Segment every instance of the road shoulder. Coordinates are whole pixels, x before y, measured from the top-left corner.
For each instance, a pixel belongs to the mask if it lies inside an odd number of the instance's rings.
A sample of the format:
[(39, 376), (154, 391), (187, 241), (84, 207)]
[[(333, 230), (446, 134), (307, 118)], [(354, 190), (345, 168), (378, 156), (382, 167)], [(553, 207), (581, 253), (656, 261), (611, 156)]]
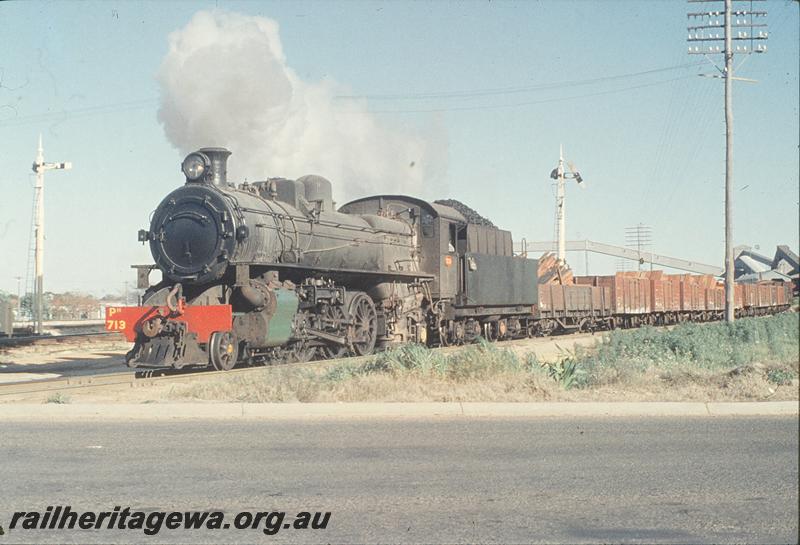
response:
[(617, 403), (589, 402), (498, 403), (160, 403), (134, 404), (12, 404), (0, 405), (0, 421), (97, 420), (141, 420), (145, 421), (213, 419), (217, 420), (246, 419), (363, 418), (497, 417), (508, 418), (569, 417), (625, 417), (662, 416), (710, 417), (733, 416), (798, 416), (798, 401), (774, 402), (621, 402)]

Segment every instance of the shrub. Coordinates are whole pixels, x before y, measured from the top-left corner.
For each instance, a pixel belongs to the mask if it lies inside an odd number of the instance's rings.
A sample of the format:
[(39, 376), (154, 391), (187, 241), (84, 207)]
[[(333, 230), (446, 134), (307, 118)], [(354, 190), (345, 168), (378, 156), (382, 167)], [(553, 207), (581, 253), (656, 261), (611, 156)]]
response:
[(55, 392), (46, 399), (45, 403), (50, 404), (50, 403), (55, 404), (66, 404), (70, 403), (70, 397), (66, 395), (61, 392)]
[(585, 386), (616, 382), (622, 377), (644, 373), (649, 368), (665, 369), (690, 366), (696, 369), (715, 370), (729, 369), (758, 362), (787, 363), (797, 361), (798, 347), (800, 341), (798, 313), (784, 313), (773, 317), (740, 319), (731, 324), (725, 322), (709, 324), (682, 324), (668, 330), (648, 327), (635, 330), (616, 330), (606, 335), (604, 343), (593, 353), (585, 352), (578, 357), (578, 366), (587, 371), (586, 381), (578, 381)]
[(767, 370), (767, 380), (777, 385), (790, 385), (795, 377), (795, 373), (789, 370), (776, 368)]

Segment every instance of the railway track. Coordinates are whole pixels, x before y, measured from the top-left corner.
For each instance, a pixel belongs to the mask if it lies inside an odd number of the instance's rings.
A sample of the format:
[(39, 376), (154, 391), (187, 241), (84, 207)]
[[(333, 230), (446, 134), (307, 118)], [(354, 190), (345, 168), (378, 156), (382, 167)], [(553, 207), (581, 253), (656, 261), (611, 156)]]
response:
[(122, 335), (116, 332), (105, 332), (73, 333), (54, 335), (29, 336), (13, 337), (0, 337), (0, 349), (13, 347), (34, 345), (41, 346), (64, 344), (84, 344), (90, 342), (108, 340), (123, 340)]
[[(86, 375), (29, 380), (16, 382), (0, 383), (0, 399), (4, 396), (78, 390), (127, 385), (132, 387), (154, 385), (159, 383), (196, 377), (209, 378), (216, 376), (231, 376), (263, 370), (272, 367), (288, 368), (333, 363), (340, 360), (326, 360), (265, 366), (242, 367), (227, 371), (218, 371), (208, 368), (170, 369), (153, 369), (104, 374)], [(347, 360), (360, 360), (370, 357), (365, 356), (358, 358), (350, 358)]]
[[(158, 369), (134, 370), (115, 373), (80, 375), (29, 380), (16, 382), (0, 383), (0, 400), (5, 396), (81, 390), (120, 386), (141, 387), (194, 378), (211, 378), (217, 376), (231, 376), (250, 373), (271, 368), (282, 369), (327, 365), (334, 365), (344, 362), (356, 364), (375, 356), (363, 356), (303, 362), (277, 364), (264, 366), (240, 367), (226, 371), (218, 371), (211, 368), (198, 368), (174, 369), (170, 368)], [(560, 337), (542, 337), (538, 338), (502, 341), (494, 343), (502, 348), (511, 348), (522, 343), (532, 343), (554, 341)], [(582, 337), (593, 337), (589, 332), (562, 336), (564, 340), (572, 340)], [(434, 350), (450, 353), (461, 349), (465, 346), (436, 347)]]

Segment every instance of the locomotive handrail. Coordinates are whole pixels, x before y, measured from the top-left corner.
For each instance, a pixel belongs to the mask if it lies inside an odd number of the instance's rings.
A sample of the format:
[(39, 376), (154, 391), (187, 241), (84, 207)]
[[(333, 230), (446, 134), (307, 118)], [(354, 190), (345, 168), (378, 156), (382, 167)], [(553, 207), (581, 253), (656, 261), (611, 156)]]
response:
[(435, 274), (416, 271), (397, 271), (350, 269), (313, 267), (299, 264), (289, 263), (273, 263), (267, 264), (259, 262), (245, 261), (230, 261), (230, 265), (234, 266), (239, 265), (246, 265), (272, 269), (292, 269), (299, 270), (312, 268), (316, 271), (332, 274), (349, 274), (366, 276), (381, 275), (389, 277), (406, 278), (413, 278), (423, 280), (432, 280)]
[[(389, 242), (382, 240), (359, 239), (365, 244), (386, 245), (390, 245), (398, 247), (411, 248), (416, 248), (416, 246), (412, 244), (406, 244), (398, 242)], [(353, 240), (343, 236), (338, 236), (331, 233), (326, 233), (324, 238), (345, 241)], [(275, 229), (280, 234), (282, 230), (267, 224), (257, 223), (256, 227), (267, 229)], [(313, 231), (298, 231), (298, 234), (309, 236), (309, 237), (314, 235)], [(399, 234), (386, 231), (378, 231), (371, 234), (376, 234), (397, 235)], [(358, 231), (367, 231), (364, 229), (359, 229)]]
[(364, 241), (360, 240), (354, 240), (349, 243), (326, 248), (307, 249), (302, 253), (315, 253), (333, 251), (353, 246), (358, 246)]
[[(319, 219), (321, 220), (314, 222), (327, 227), (333, 227), (345, 230), (365, 232), (376, 234), (399, 234), (393, 232), (375, 228), (369, 226), (363, 227), (340, 223), (332, 221)], [(279, 219), (285, 219), (294, 221), (298, 218), (287, 213), (286, 215), (278, 213), (273, 211), (267, 212), (263, 210), (259, 210), (246, 207), (241, 207), (241, 210), (264, 216), (270, 216)]]

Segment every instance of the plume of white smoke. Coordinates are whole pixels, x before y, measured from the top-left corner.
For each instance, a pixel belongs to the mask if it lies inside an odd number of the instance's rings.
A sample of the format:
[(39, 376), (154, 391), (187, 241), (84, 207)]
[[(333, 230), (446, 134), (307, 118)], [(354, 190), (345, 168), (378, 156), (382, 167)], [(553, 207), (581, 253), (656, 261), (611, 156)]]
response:
[(228, 165), (231, 180), (259, 180), (274, 176), (293, 178), (312, 173), (327, 177), (334, 184), (334, 198), (339, 201), (373, 193), (404, 193), (426, 197), (438, 196), (446, 162), (446, 139), (440, 125), (432, 123), (433, 129), (424, 132), (385, 126), (367, 111), (365, 103), (335, 100), (335, 95), (350, 93), (334, 81), (304, 82), (287, 64), (280, 40), (278, 24), (270, 19), (233, 13), (201, 11), (195, 14), (186, 26), (169, 36), (169, 50), (157, 74), (161, 89), (161, 105), (158, 114), (169, 140), (184, 154), (200, 147), (223, 146), (234, 152)]

